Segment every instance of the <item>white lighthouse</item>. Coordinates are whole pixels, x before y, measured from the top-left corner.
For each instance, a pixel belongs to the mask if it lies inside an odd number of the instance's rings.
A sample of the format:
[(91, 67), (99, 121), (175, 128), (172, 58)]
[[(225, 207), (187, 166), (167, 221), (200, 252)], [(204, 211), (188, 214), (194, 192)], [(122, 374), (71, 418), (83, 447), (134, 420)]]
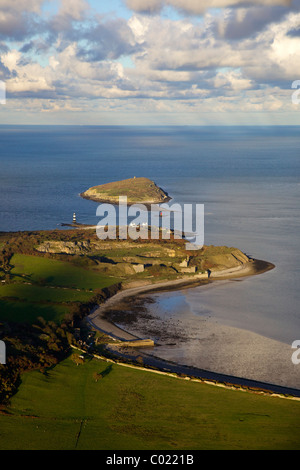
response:
[(76, 214), (74, 211), (73, 216), (73, 223), (76, 223)]

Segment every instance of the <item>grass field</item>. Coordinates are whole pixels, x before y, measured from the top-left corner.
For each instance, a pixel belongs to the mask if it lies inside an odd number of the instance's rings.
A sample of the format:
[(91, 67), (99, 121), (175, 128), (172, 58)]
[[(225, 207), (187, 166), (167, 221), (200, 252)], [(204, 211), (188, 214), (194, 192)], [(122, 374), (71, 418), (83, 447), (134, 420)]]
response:
[(0, 320), (7, 320), (20, 322), (33, 322), (38, 316), (42, 316), (47, 320), (60, 321), (68, 311), (67, 303), (74, 302), (87, 302), (94, 294), (94, 290), (103, 288), (118, 282), (118, 279), (75, 266), (69, 263), (36, 256), (18, 254), (14, 254), (11, 260), (12, 267), (11, 274), (13, 282), (0, 285)]
[[(69, 357), (43, 376), (39, 371), (24, 374), (18, 393), (13, 397), (9, 411), (11, 415), (1, 415), (0, 449), (80, 449), (133, 450), (148, 449), (152, 450), (237, 449), (300, 449), (300, 406), (298, 402), (217, 388), (209, 385), (189, 382), (148, 372), (135, 370), (94, 359), (77, 366)], [(102, 372), (104, 377), (97, 382), (92, 375), (96, 372)]]
[(53, 321), (59, 323), (69, 311), (68, 306), (63, 304), (48, 304), (34, 303), (18, 301), (10, 301), (0, 300), (0, 317), (1, 321), (26, 322), (30, 324), (34, 323), (37, 318), (41, 316), (47, 321)]
[(7, 297), (13, 297), (30, 302), (34, 301), (37, 302), (42, 302), (44, 301), (62, 303), (60, 302), (75, 301), (83, 301), (87, 300), (91, 297), (92, 293), (84, 291), (78, 291), (74, 289), (62, 288), (54, 288), (35, 285), (28, 285), (20, 283), (14, 283), (16, 284), (11, 284), (0, 286), (0, 298)]
[(86, 290), (106, 287), (117, 281), (104, 275), (85, 269), (77, 267), (67, 262), (60, 261), (36, 256), (18, 254), (14, 254), (11, 260), (11, 264), (14, 266), (10, 274), (32, 282), (40, 282), (42, 279), (45, 284), (52, 286), (60, 286), (72, 288), (86, 289)]

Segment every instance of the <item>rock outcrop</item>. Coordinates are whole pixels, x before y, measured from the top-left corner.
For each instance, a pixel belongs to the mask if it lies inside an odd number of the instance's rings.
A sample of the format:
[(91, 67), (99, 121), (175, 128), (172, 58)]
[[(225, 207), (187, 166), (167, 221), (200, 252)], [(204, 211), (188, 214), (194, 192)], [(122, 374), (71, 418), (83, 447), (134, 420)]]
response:
[(37, 251), (45, 253), (62, 254), (85, 254), (91, 251), (91, 246), (90, 242), (86, 241), (67, 242), (61, 241), (48, 241), (36, 247)]

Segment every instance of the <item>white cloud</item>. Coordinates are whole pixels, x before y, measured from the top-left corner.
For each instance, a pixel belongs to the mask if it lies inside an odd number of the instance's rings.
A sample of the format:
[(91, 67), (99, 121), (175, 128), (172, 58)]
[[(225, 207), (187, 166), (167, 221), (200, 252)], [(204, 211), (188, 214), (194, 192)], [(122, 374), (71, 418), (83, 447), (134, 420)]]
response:
[(1, 59), (3, 64), (11, 71), (15, 70), (22, 55), (20, 51), (14, 50), (12, 50), (2, 55)]
[(0, 37), (12, 37), (18, 39), (25, 37), (29, 31), (37, 30), (36, 19), (37, 15), (40, 14), (42, 5), (45, 0), (0, 0)]
[(143, 43), (145, 36), (148, 31), (151, 22), (151, 18), (140, 18), (134, 15), (134, 16), (129, 19), (128, 24), (133, 33), (135, 39), (137, 43)]
[(58, 15), (67, 16), (68, 16), (75, 20), (81, 20), (85, 13), (90, 7), (87, 1), (85, 0), (61, 0), (61, 6)]
[(229, 72), (223, 73), (221, 72), (217, 73), (214, 79), (214, 87), (218, 89), (228, 89), (234, 92), (236, 92), (249, 89), (253, 87), (253, 81), (247, 78), (244, 78), (240, 72), (230, 70)]
[(147, 12), (152, 13), (160, 11), (164, 4), (163, 0), (127, 0), (127, 6), (131, 9), (138, 12)]
[(54, 90), (54, 87), (49, 82), (42, 67), (38, 64), (34, 63), (28, 63), (22, 64), (21, 59), (21, 53), (15, 49), (1, 56), (1, 60), (11, 73), (11, 78), (6, 81), (6, 85), (7, 91), (11, 93), (36, 92)]
[(274, 6), (278, 5), (283, 6), (291, 6), (291, 0), (251, 0), (251, 2), (248, 0), (127, 0), (127, 6), (137, 12), (157, 13), (165, 6), (171, 6), (179, 10), (181, 10), (191, 14), (203, 14), (206, 10), (214, 8), (222, 8), (244, 6), (254, 5), (263, 6)]
[[(296, 65), (300, 63), (300, 36), (289, 36), (290, 31), (300, 27), (300, 13), (280, 14), (267, 6), (270, 2), (250, 2), (256, 6), (240, 8), (243, 2), (237, 0), (189, 1), (178, 0), (156, 1), (149, 0), (129, 2), (138, 10), (141, 4), (153, 12), (167, 3), (179, 9), (183, 7), (193, 13), (204, 10), (208, 5), (236, 6), (222, 11), (206, 11), (201, 20), (179, 15), (176, 20), (164, 15), (149, 15), (133, 13), (130, 19), (94, 15), (87, 0), (61, 0), (58, 12), (47, 17), (39, 10), (43, 0), (0, 1), (0, 22), (9, 13), (16, 23), (14, 35), (7, 33), (9, 39), (18, 39), (11, 48), (10, 41), (0, 49), (0, 73), (4, 73), (10, 102), (18, 110), (24, 105), (36, 112), (40, 109), (46, 115), (62, 112), (87, 113), (89, 109), (93, 112), (99, 109), (121, 113), (140, 113), (191, 114), (215, 112), (222, 113), (238, 113), (240, 109), (247, 113), (281, 113), (292, 108), (286, 88), (289, 80), (298, 79)], [(30, 13), (31, 19), (20, 31), (25, 12)], [(258, 23), (258, 9), (263, 17), (263, 22)], [(43, 25), (43, 29), (35, 29), (32, 24)], [(23, 5), (24, 9), (18, 10), (17, 5)], [(43, 42), (44, 48), (37, 49)]]
[(10, 10), (22, 12), (27, 11), (33, 11), (37, 13), (40, 11), (41, 6), (44, 2), (46, 0), (0, 0), (0, 7), (1, 11)]

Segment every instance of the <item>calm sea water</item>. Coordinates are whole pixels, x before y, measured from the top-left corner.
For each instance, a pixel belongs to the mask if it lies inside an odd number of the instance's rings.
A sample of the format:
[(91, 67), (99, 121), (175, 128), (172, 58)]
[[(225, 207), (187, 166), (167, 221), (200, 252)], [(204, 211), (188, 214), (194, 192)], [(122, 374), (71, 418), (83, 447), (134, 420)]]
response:
[(155, 295), (155, 301), (166, 316), (171, 308), (173, 313), (183, 305), (196, 315), (210, 315), (226, 324), (243, 328), (289, 343), (300, 338), (299, 290), (300, 252), (299, 234), (300, 230), (300, 133), (297, 127), (240, 128), (144, 127), (87, 127), (1, 126), (0, 131), (0, 231), (53, 229), (63, 222), (71, 222), (74, 210), (79, 222), (97, 224), (96, 203), (80, 198), (79, 193), (94, 185), (135, 176), (146, 176), (153, 180), (173, 197), (172, 202), (205, 204), (205, 244), (235, 246), (253, 257), (270, 261), (276, 265), (276, 269), (261, 276), (248, 278), (241, 282), (222, 283), (214, 290), (196, 288), (177, 293)]

